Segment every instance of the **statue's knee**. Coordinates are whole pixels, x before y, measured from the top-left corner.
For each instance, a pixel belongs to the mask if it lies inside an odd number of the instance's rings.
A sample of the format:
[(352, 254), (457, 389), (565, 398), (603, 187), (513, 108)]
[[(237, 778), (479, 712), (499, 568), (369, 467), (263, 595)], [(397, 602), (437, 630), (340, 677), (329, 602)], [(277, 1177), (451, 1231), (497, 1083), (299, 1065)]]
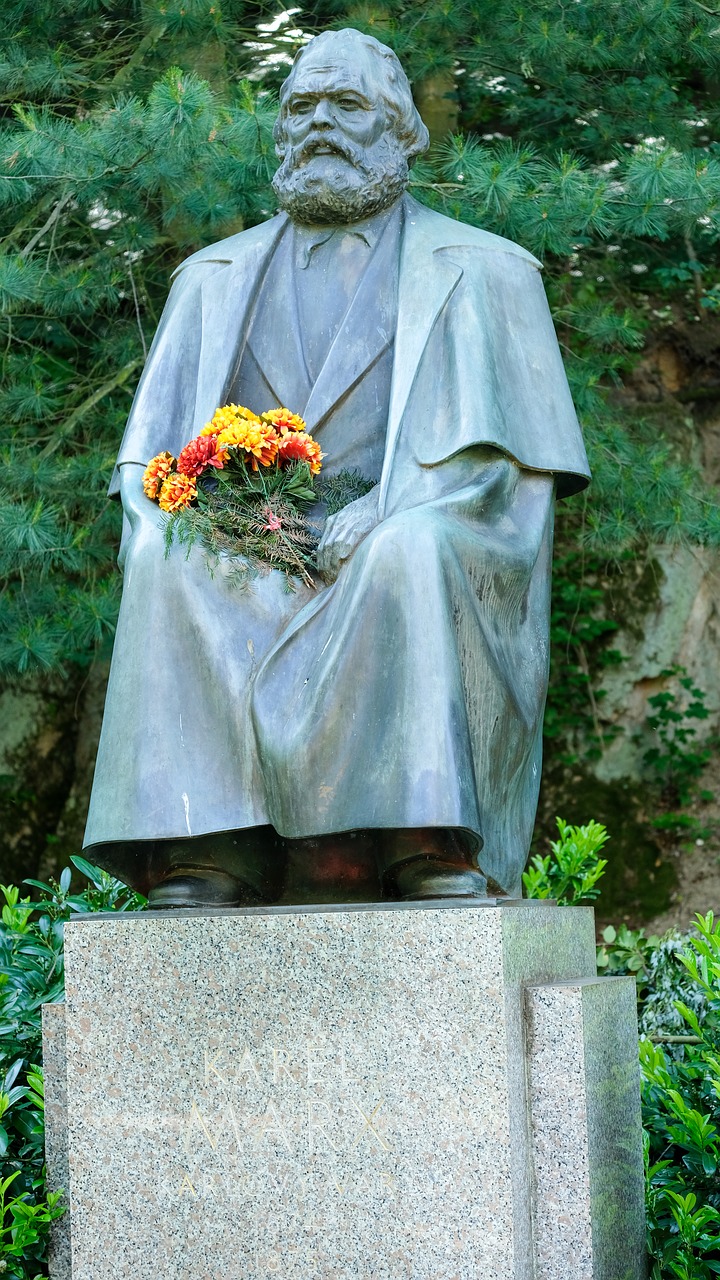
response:
[(442, 522), (435, 513), (418, 507), (394, 515), (377, 527), (372, 536), (371, 554), (374, 561), (392, 565), (407, 562), (415, 565), (421, 560), (427, 561), (437, 555), (442, 544)]

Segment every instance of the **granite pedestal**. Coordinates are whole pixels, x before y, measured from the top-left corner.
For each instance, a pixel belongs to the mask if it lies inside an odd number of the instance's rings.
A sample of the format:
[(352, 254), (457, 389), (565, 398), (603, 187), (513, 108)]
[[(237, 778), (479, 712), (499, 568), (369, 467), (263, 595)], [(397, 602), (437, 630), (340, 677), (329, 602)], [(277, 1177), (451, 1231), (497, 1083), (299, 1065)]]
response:
[(56, 1010), (46, 1021), (50, 1183), (69, 1182), (70, 1225), (55, 1240), (51, 1274), (54, 1280), (366, 1280), (636, 1280), (644, 1275), (642, 1158), (633, 980), (595, 978), (593, 910), (529, 902), (239, 910), (211, 915), (191, 912), (82, 919), (66, 927), (66, 1026)]

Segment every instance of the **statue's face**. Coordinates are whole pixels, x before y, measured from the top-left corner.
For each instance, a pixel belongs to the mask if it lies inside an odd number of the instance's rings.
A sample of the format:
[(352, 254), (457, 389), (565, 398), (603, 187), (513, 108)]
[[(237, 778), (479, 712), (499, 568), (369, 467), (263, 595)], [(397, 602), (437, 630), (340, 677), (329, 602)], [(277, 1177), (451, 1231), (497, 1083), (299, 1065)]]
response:
[(351, 222), (382, 209), (395, 201), (407, 183), (407, 160), (389, 123), (374, 60), (365, 55), (352, 64), (341, 59), (330, 65), (308, 53), (298, 65), (284, 109), (285, 155), (273, 184), (280, 203), (296, 220), (313, 223)]
[(337, 162), (356, 168), (361, 155), (374, 146), (386, 131), (385, 112), (378, 99), (377, 86), (367, 82), (369, 78), (365, 69), (341, 64), (334, 67), (300, 67), (287, 103), (286, 130), (288, 141), (296, 150), (299, 160), (318, 181), (333, 179)]

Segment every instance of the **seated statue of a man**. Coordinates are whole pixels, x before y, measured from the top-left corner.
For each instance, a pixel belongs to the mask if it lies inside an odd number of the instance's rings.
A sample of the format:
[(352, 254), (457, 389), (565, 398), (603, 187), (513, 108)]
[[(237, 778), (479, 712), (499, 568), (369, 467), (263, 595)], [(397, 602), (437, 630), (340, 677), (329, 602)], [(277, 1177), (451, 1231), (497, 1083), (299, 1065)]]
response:
[[(117, 458), (124, 515), (124, 590), (86, 836), (87, 855), (148, 895), (154, 907), (518, 895), (537, 805), (548, 664), (549, 601), (554, 499), (585, 486), (588, 466), (535, 258), (516, 244), (433, 212), (407, 195), (408, 171), (429, 140), (396, 55), (372, 38), (347, 30), (320, 34), (301, 50), (282, 89), (276, 131), (278, 216), (193, 254), (177, 271)], [(202, 544), (165, 554), (161, 514), (143, 493), (143, 469), (163, 449), (176, 456), (221, 406), (232, 402), (264, 411), (280, 404), (301, 415), (323, 451), (325, 474), (354, 469), (374, 483), (370, 491), (327, 519), (317, 555), (317, 581), (288, 592), (284, 574), (271, 570), (240, 591), (227, 558), (210, 568)]]

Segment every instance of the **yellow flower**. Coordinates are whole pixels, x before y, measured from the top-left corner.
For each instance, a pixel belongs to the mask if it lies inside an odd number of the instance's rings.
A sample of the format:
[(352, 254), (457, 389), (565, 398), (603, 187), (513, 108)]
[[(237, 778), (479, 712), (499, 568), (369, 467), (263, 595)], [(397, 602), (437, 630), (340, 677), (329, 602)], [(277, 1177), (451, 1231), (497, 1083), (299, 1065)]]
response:
[(162, 485), (158, 501), (160, 507), (163, 511), (171, 513), (189, 505), (197, 496), (197, 485), (195, 477), (177, 473), (171, 473)]
[(280, 407), (262, 414), (261, 416), (263, 421), (273, 424), (279, 433), (285, 430), (289, 431), (306, 432), (306, 423), (300, 416), (292, 413), (286, 407)]
[(217, 408), (211, 421), (204, 426), (199, 434), (204, 436), (217, 434), (241, 421), (260, 422), (259, 417), (246, 407), (234, 404), (231, 404)]
[(273, 427), (256, 419), (240, 419), (219, 432), (217, 439), (218, 447), (239, 449), (247, 454), (254, 470), (258, 470), (258, 459), (262, 466), (270, 466), (275, 460), (277, 454), (279, 441)]
[(169, 452), (165, 451), (155, 456), (145, 469), (142, 480), (144, 492), (149, 499), (155, 500), (162, 485), (172, 471), (175, 464), (175, 459)]

